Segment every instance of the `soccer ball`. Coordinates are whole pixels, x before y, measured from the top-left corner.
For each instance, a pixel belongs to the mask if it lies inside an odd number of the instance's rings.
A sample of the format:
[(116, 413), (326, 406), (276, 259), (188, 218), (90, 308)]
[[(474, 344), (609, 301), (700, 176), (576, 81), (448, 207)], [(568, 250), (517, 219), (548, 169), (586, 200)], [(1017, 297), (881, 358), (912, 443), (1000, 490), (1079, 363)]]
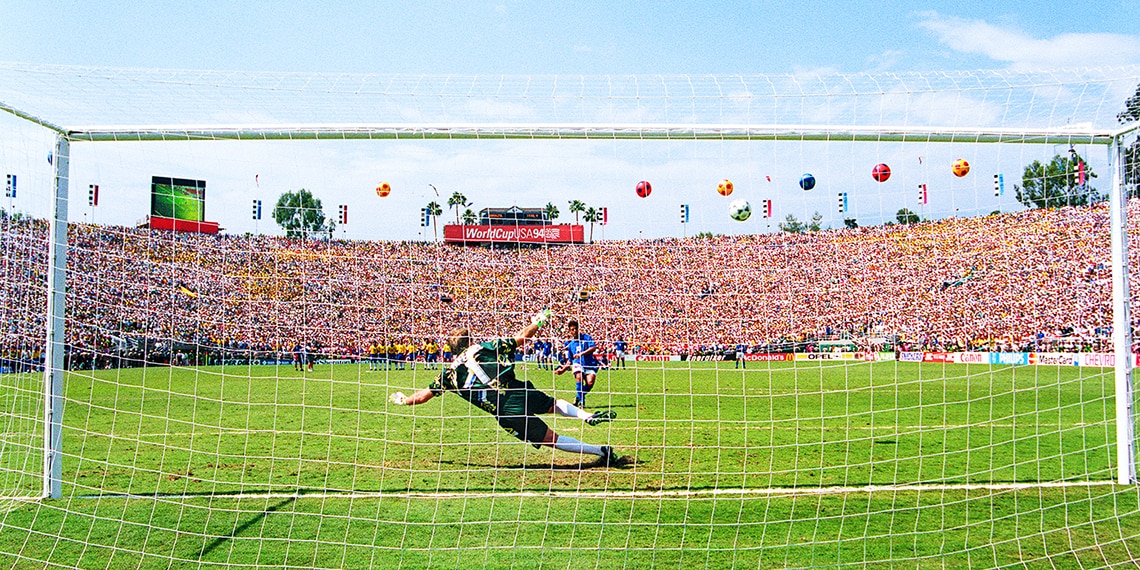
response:
[(639, 197), (644, 198), (648, 197), (652, 191), (652, 185), (647, 181), (640, 181), (636, 186), (636, 192)]
[(382, 198), (386, 197), (390, 194), (391, 190), (391, 185), (387, 182), (382, 182), (376, 186), (375, 191), (377, 195)]
[(748, 201), (744, 200), (735, 200), (729, 206), (729, 214), (732, 219), (743, 222), (751, 216), (752, 210)]
[(967, 175), (970, 170), (970, 166), (968, 162), (964, 159), (959, 158), (953, 163), (952, 170), (953, 174), (957, 177), (963, 177)]
[(727, 196), (731, 195), (734, 189), (734, 185), (729, 179), (725, 179), (720, 181), (717, 188), (717, 192), (722, 196)]
[(801, 178), (799, 182), (800, 187), (805, 191), (809, 191), (813, 189), (816, 184), (816, 180), (814, 176), (809, 173), (805, 173)]
[(880, 163), (873, 168), (872, 173), (873, 178), (878, 182), (885, 182), (891, 175), (890, 167), (886, 164)]

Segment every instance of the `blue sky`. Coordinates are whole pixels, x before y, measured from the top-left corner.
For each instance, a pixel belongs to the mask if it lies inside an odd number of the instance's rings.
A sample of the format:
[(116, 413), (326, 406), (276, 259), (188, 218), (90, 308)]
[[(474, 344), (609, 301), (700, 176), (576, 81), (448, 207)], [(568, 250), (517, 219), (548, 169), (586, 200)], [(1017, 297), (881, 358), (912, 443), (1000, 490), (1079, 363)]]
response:
[[(137, 68), (369, 74), (516, 75), (879, 73), (957, 70), (1020, 70), (1140, 64), (1140, 1), (1108, 0), (1081, 5), (1052, 3), (1044, 9), (1011, 2), (720, 2), (716, 3), (636, 2), (383, 2), (379, 7), (360, 2), (0, 2), (0, 61)], [(454, 145), (404, 143), (400, 146), (299, 144), (288, 148), (273, 144), (222, 145), (154, 144), (138, 146), (73, 147), (72, 219), (130, 225), (142, 217), (150, 174), (208, 179), (207, 215), (232, 231), (275, 231), (270, 221), (254, 226), (247, 213), (251, 198), (270, 204), (282, 190), (305, 186), (321, 197), (330, 216), (340, 203), (349, 203), (353, 221), (342, 230), (347, 237), (398, 239), (423, 237), (415, 212), (433, 197), (429, 183), (446, 194), (459, 189), (475, 202), (474, 208), (513, 204), (533, 206), (575, 198), (610, 208), (612, 225), (599, 234), (613, 239), (702, 232), (741, 233), (771, 230), (787, 213), (805, 219), (818, 210), (832, 227), (851, 214), (869, 222), (890, 218), (901, 204), (930, 217), (1016, 208), (1011, 196), (993, 202), (991, 174), (1004, 171), (1009, 194), (1023, 164), (1042, 155), (1006, 148), (781, 146), (779, 153), (762, 144), (707, 143), (697, 147), (652, 143), (566, 144), (557, 148), (504, 144)], [(739, 191), (732, 198), (776, 200), (776, 219), (738, 224), (727, 219), (724, 201), (712, 191), (720, 178), (733, 178)], [(0, 154), (5, 169), (25, 173), (20, 186), (31, 191), (44, 179), (40, 149), (14, 161), (15, 152)], [(868, 183), (870, 167), (878, 161), (892, 162), (897, 176), (888, 184)], [(948, 175), (948, 164), (961, 156), (975, 164), (975, 174), (960, 180)], [(809, 169), (821, 180), (814, 194), (800, 193), (794, 182)], [(101, 208), (82, 208), (88, 182), (102, 184)], [(656, 193), (644, 201), (633, 196), (632, 187), (641, 178), (653, 179)], [(931, 203), (925, 212), (914, 203), (917, 182), (931, 183)], [(391, 181), (395, 191), (385, 202), (371, 196), (371, 187), (381, 180)], [(675, 222), (680, 203), (693, 203), (693, 223), (684, 228)], [(836, 212), (835, 194), (849, 189), (854, 212)], [(1104, 168), (1103, 150), (1093, 149), (1093, 166)], [(368, 223), (396, 212), (399, 223)], [(818, 155), (829, 155), (829, 166), (812, 165)], [(710, 190), (693, 197), (693, 186)], [(1046, 160), (1056, 149), (1041, 149)]]
[(638, 73), (780, 73), (828, 68), (844, 72), (991, 68), (995, 67), (1097, 65), (1140, 62), (1140, 3), (1133, 0), (1096, 0), (1082, 4), (1063, 3), (910, 1), (654, 2), (397, 1), (381, 2), (337, 1), (150, 2), (79, 2), (2, 0), (3, 32), (0, 36), (0, 60), (119, 67), (371, 73), (621, 74)]

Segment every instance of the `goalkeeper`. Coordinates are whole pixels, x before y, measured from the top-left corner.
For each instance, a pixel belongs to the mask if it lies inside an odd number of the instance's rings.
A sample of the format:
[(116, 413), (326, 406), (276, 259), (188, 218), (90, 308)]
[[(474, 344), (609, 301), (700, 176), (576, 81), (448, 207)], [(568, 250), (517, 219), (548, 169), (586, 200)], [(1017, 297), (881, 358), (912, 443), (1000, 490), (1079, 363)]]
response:
[(568, 452), (598, 456), (602, 465), (615, 465), (621, 460), (610, 446), (598, 446), (585, 443), (569, 436), (556, 434), (537, 414), (556, 413), (562, 416), (581, 419), (592, 426), (613, 420), (617, 415), (608, 409), (591, 414), (563, 400), (556, 400), (533, 386), (531, 382), (515, 378), (513, 357), (515, 350), (550, 320), (554, 314), (548, 309), (536, 314), (529, 325), (515, 333), (513, 337), (472, 344), (469, 329), (462, 327), (453, 329), (447, 341), (454, 358), (429, 387), (408, 395), (398, 392), (391, 395), (389, 400), (395, 405), (420, 405), (445, 392), (453, 392), (474, 405), (495, 416), (500, 426), (517, 438), (538, 447), (545, 446)]

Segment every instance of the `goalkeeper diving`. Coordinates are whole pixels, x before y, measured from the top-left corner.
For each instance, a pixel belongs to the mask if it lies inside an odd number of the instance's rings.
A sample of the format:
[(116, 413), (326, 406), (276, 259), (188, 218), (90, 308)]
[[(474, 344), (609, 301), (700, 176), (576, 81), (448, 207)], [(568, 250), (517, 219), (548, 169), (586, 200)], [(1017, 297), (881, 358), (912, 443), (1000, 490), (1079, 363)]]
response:
[(611, 446), (587, 444), (567, 435), (557, 435), (537, 414), (556, 413), (561, 416), (580, 419), (591, 426), (614, 420), (617, 416), (611, 409), (590, 413), (564, 400), (554, 398), (536, 388), (531, 382), (516, 379), (513, 358), (516, 349), (554, 318), (551, 310), (545, 309), (532, 316), (531, 323), (510, 337), (472, 344), (469, 330), (464, 327), (453, 329), (448, 337), (448, 344), (454, 357), (452, 363), (444, 368), (431, 385), (410, 395), (395, 391), (389, 399), (394, 405), (418, 405), (446, 392), (452, 392), (495, 417), (500, 426), (517, 438), (538, 447), (545, 446), (572, 453), (597, 456), (601, 465), (617, 465), (621, 460)]

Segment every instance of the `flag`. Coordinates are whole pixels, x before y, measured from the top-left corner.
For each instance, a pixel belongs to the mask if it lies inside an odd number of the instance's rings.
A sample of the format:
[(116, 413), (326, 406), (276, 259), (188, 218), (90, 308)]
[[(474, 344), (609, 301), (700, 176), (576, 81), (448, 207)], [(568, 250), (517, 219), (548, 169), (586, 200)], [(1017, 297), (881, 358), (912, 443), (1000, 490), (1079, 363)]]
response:
[(189, 297), (194, 298), (198, 298), (198, 293), (193, 289), (181, 282), (178, 282), (177, 285), (179, 292)]

